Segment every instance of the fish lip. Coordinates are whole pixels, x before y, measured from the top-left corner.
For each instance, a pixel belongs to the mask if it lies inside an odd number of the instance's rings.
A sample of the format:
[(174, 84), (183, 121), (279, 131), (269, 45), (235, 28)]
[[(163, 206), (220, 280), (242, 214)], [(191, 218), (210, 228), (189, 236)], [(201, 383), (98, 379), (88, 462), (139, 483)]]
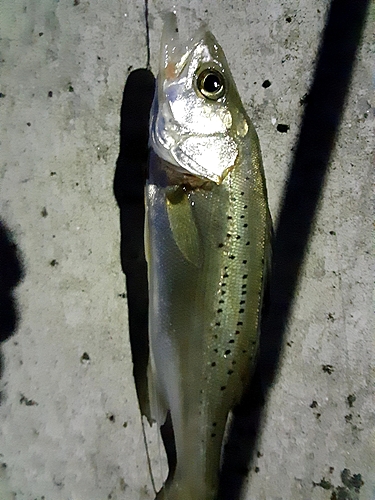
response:
[(190, 56), (195, 47), (207, 37), (213, 37), (205, 22), (202, 22), (200, 26), (188, 40), (185, 44), (180, 41), (177, 18), (175, 12), (169, 12), (163, 15), (164, 21), (163, 30), (161, 40), (161, 47), (159, 71), (159, 75), (161, 82), (165, 80), (171, 80), (179, 77), (186, 66)]
[(169, 65), (177, 62), (180, 57), (179, 39), (177, 21), (177, 15), (173, 12), (169, 12), (164, 14), (164, 22), (161, 40), (160, 51), (160, 58), (159, 75), (165, 76), (166, 71)]

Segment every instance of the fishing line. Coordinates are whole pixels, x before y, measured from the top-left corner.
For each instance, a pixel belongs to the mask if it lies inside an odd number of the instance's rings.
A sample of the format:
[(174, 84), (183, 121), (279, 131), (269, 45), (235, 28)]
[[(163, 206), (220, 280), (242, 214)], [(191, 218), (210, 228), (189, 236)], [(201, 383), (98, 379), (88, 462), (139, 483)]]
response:
[[(159, 464), (159, 471), (160, 479), (161, 477), (163, 482), (162, 485), (162, 489), (164, 486), (164, 478), (162, 462), (161, 445), (161, 433), (160, 426), (157, 421), (157, 428), (158, 426), (157, 433), (158, 454)], [(157, 409), (157, 410), (159, 414), (161, 410), (160, 408), (160, 404), (159, 399), (156, 399), (158, 408)], [(155, 384), (153, 384), (154, 392), (154, 397), (157, 397)]]
[[(146, 69), (151, 71), (150, 58), (150, 40), (149, 17), (149, 9), (148, 0), (145, 0), (144, 7), (145, 20), (146, 32), (146, 46), (147, 50)], [(142, 418), (142, 428), (147, 458), (148, 465), (152, 486), (156, 495), (157, 493), (151, 462), (146, 436), (144, 420)], [(161, 448), (162, 448), (161, 440), (161, 433), (158, 421), (156, 424), (158, 428), (157, 433), (157, 438), (159, 465), (159, 473), (161, 477), (163, 482), (162, 487), (164, 487), (164, 478)], [(156, 390), (155, 383), (152, 383), (152, 388), (154, 401), (156, 401), (157, 410), (158, 414), (162, 411), (160, 407), (160, 402)]]
[[(148, 0), (145, 0), (144, 6), (144, 10), (146, 33), (146, 47), (147, 51), (146, 68), (147, 70), (151, 70), (150, 59), (150, 40), (149, 17), (149, 9)], [(151, 483), (154, 491), (157, 496), (157, 491), (153, 472), (151, 462), (146, 433), (144, 419), (142, 419), (142, 430), (146, 452), (147, 460)], [(158, 428), (157, 436), (157, 440), (159, 460), (159, 473), (161, 478), (164, 478), (163, 471), (162, 462), (161, 445), (161, 441), (160, 428)], [(160, 412), (158, 397), (157, 397), (155, 384), (153, 382), (152, 386), (153, 394), (154, 401), (157, 401), (157, 411)]]
[(150, 64), (150, 44), (149, 25), (149, 17), (148, 0), (145, 0), (145, 15), (146, 35), (146, 42), (147, 52), (146, 69), (150, 70), (151, 69)]
[(143, 416), (142, 419), (142, 431), (146, 453), (147, 461), (150, 477), (151, 483), (155, 494), (157, 494), (157, 492), (154, 478), (152, 470), (151, 462), (148, 448), (147, 439), (145, 428), (145, 424)]
[[(155, 425), (157, 426), (157, 446), (158, 450), (159, 470), (159, 478), (162, 482), (161, 487), (163, 489), (166, 481), (169, 474), (169, 469), (166, 477), (165, 471), (163, 465), (163, 459), (162, 455), (161, 450), (164, 445), (161, 432), (160, 416), (163, 415), (164, 417), (164, 411), (161, 403), (160, 396), (157, 389), (157, 384), (156, 371), (153, 363), (151, 360), (152, 353), (150, 352), (150, 369), (148, 378), (149, 382), (150, 398), (151, 414), (151, 418), (156, 421)], [(167, 492), (164, 492), (164, 496), (165, 500), (168, 500)], [(150, 382), (150, 377), (152, 379)], [(165, 416), (166, 420), (168, 418)], [(152, 475), (152, 468), (151, 473)]]
[[(149, 5), (148, 0), (144, 0), (144, 13), (146, 32), (146, 47), (147, 51), (146, 70), (151, 71), (150, 57), (151, 59), (150, 50), (150, 38), (149, 15)], [(161, 451), (162, 447), (162, 442), (164, 444), (161, 433), (161, 427), (159, 422), (159, 418), (156, 418), (157, 432), (157, 441), (159, 465), (159, 476), (162, 482), (162, 489), (164, 489), (166, 478), (164, 481), (165, 473), (164, 475), (163, 459)], [(152, 486), (157, 498), (158, 496), (151, 461), (146, 432), (146, 424), (144, 418), (142, 418), (142, 432), (146, 452), (147, 462)], [(150, 399), (153, 398), (154, 404), (154, 408), (156, 411), (158, 417), (162, 414), (163, 410), (161, 407), (160, 397), (157, 393), (155, 374), (153, 374), (154, 376), (152, 381), (148, 380), (149, 395)], [(164, 495), (165, 500), (168, 500), (169, 494), (164, 491)], [(169, 475), (169, 461), (168, 464), (168, 469), (167, 478)], [(151, 363), (151, 351), (149, 355), (150, 356), (149, 363)], [(151, 414), (151, 418), (155, 418), (157, 416)], [(151, 375), (152, 370), (150, 370), (148, 379)]]

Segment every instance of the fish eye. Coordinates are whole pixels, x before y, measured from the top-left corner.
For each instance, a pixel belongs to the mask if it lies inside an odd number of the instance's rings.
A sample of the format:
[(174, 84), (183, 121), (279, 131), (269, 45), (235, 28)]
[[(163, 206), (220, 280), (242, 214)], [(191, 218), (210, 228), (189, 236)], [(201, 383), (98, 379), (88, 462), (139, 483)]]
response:
[(217, 100), (221, 98), (225, 92), (225, 84), (223, 75), (219, 72), (213, 69), (204, 69), (197, 77), (197, 88), (200, 93), (205, 97), (211, 100)]

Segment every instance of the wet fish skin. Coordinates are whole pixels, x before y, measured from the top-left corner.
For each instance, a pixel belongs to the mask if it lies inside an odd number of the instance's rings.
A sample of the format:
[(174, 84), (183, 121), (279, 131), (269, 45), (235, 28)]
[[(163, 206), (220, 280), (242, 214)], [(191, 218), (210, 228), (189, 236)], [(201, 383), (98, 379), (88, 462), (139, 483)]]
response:
[[(202, 27), (190, 41), (187, 49), (180, 49), (176, 37), (176, 18), (172, 15), (167, 19), (162, 42), (162, 59), (152, 113), (150, 170), (146, 193), (147, 206), (146, 229), (150, 303), (149, 329), (151, 354), (150, 379), (154, 380), (150, 392), (153, 416), (161, 426), (169, 409), (171, 413), (176, 442), (177, 464), (174, 477), (157, 496), (158, 500), (215, 500), (217, 493), (222, 441), (229, 412), (239, 400), (250, 379), (258, 348), (260, 314), (268, 255), (271, 226), (259, 142), (254, 128), (243, 107), (221, 47), (207, 28)], [(224, 87), (214, 96), (199, 87), (203, 70), (217, 78), (207, 85), (208, 90)]]

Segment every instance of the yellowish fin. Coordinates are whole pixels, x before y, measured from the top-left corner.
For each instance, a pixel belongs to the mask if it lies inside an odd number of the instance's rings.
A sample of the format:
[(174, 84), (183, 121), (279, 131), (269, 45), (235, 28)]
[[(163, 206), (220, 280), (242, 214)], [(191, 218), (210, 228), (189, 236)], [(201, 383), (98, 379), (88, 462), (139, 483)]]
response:
[(175, 242), (186, 259), (197, 267), (200, 267), (200, 243), (198, 231), (194, 218), (191, 203), (187, 193), (182, 187), (178, 187), (169, 189), (166, 194), (167, 202), (167, 208), (168, 218)]

